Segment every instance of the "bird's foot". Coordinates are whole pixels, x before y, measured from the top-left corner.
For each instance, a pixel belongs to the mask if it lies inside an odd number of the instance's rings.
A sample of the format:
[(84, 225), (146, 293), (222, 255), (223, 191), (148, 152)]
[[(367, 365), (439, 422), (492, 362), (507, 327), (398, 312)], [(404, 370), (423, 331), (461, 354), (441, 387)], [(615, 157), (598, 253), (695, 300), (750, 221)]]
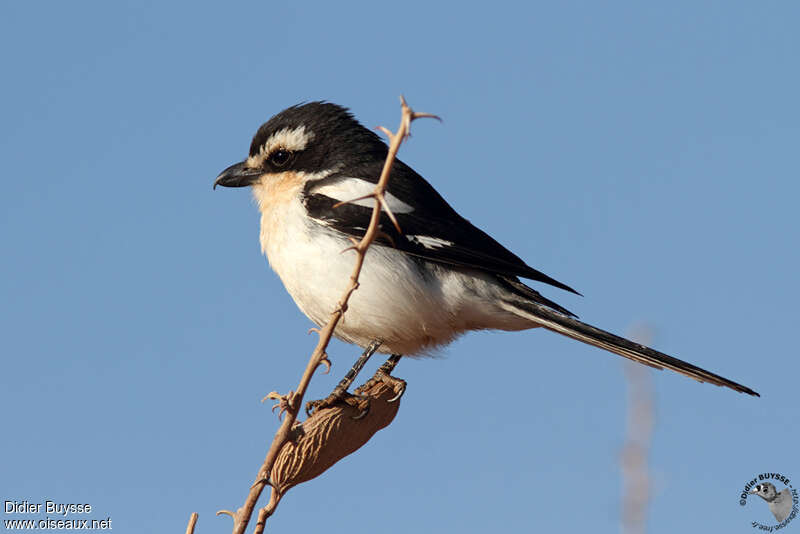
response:
[(306, 412), (310, 416), (322, 409), (341, 403), (346, 403), (359, 409), (359, 414), (352, 419), (356, 420), (361, 419), (368, 414), (372, 397), (364, 393), (372, 390), (379, 383), (385, 384), (394, 392), (394, 396), (386, 402), (391, 403), (399, 401), (406, 389), (407, 381), (391, 376), (391, 373), (400, 359), (401, 355), (392, 355), (385, 363), (378, 368), (372, 378), (355, 390), (353, 394), (347, 392), (345, 382), (340, 383), (327, 398), (306, 403)]
[(308, 401), (305, 406), (306, 412), (309, 417), (321, 410), (338, 404), (345, 403), (357, 406), (361, 412), (352, 419), (357, 420), (363, 418), (369, 411), (369, 407), (370, 397), (358, 394), (352, 394), (346, 391), (336, 388), (328, 397), (318, 400)]
[[(358, 406), (361, 412), (355, 419), (360, 419), (364, 417), (369, 409), (369, 399), (362, 395), (353, 395), (347, 392), (353, 381), (368, 360), (380, 346), (382, 342), (380, 339), (375, 339), (369, 344), (350, 370), (334, 389), (330, 395), (324, 399), (313, 401), (309, 401), (306, 405), (306, 414), (310, 416), (320, 410), (335, 405), (352, 399), (356, 401), (348, 403), (354, 406)], [(330, 362), (326, 356), (322, 362), (330, 369)]]
[(388, 400), (389, 403), (400, 401), (406, 390), (406, 381), (392, 376), (382, 366), (376, 372), (368, 381), (355, 390), (356, 394), (370, 389), (378, 383), (383, 383), (393, 389), (395, 396)]
[(278, 418), (280, 420), (285, 412), (292, 408), (295, 397), (295, 392), (290, 390), (288, 394), (282, 395), (274, 391), (266, 395), (261, 401), (264, 402), (269, 399), (279, 401), (272, 407), (272, 411), (274, 414), (275, 409), (279, 409)]

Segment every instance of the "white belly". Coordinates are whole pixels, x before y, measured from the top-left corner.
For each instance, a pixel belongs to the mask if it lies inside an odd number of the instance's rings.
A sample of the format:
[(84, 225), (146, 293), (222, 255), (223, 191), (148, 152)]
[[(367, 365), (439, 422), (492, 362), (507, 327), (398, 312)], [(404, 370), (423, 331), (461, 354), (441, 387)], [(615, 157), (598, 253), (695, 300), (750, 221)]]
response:
[[(350, 298), (347, 311), (334, 332), (337, 338), (364, 347), (376, 338), (383, 341), (380, 352), (410, 355), (424, 353), (449, 342), (465, 331), (486, 328), (517, 330), (535, 326), (530, 321), (503, 310), (493, 304), (494, 297), (501, 289), (486, 275), (476, 271), (434, 267), (432, 272), (424, 272), (414, 260), (395, 249), (374, 245), (368, 251), (359, 281), (360, 285)], [(355, 260), (355, 251), (341, 252), (350, 245), (343, 235), (318, 225), (307, 218), (298, 199), (262, 211), (260, 240), (271, 266), (278, 274), (299, 308), (317, 325), (326, 324), (348, 284)], [(315, 225), (312, 232), (308, 224)]]

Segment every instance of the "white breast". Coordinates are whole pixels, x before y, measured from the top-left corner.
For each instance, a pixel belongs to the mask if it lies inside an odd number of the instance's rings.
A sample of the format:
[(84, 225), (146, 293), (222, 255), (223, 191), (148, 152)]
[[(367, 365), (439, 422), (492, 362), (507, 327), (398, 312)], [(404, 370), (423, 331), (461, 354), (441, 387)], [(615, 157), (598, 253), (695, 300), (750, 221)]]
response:
[[(489, 328), (515, 330), (532, 327), (531, 323), (491, 304), (498, 287), (483, 274), (467, 270), (460, 271), (442, 267), (424, 268), (402, 252), (384, 246), (373, 246), (368, 251), (360, 278), (360, 285), (351, 298), (346, 312), (335, 333), (336, 337), (363, 347), (376, 338), (384, 340), (379, 352), (412, 355), (422, 353), (449, 342), (466, 330)], [(254, 189), (262, 213), (260, 239), (263, 252), (300, 309), (317, 325), (326, 324), (347, 286), (354, 266), (355, 251), (341, 252), (351, 245), (345, 236), (308, 218), (297, 194), (287, 195), (284, 202), (265, 202), (260, 196), (269, 193), (257, 185)]]

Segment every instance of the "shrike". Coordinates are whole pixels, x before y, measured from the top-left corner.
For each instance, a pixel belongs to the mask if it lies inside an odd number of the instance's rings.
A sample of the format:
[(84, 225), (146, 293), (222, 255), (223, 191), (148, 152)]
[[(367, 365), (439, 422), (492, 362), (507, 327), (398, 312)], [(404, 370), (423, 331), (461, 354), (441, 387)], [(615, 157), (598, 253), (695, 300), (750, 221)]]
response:
[[(392, 354), (395, 364), (400, 355), (422, 355), (449, 343), (466, 331), (489, 329), (512, 331), (541, 327), (658, 369), (667, 368), (689, 377), (757, 396), (754, 390), (683, 361), (579, 321), (574, 314), (519, 281), (521, 277), (576, 293), (572, 288), (536, 270), (458, 214), (425, 179), (398, 159), (393, 166), (385, 197), (403, 232), (398, 232), (385, 214), (381, 214), (381, 236), (368, 250), (357, 290), (351, 297), (348, 308), (335, 333), (338, 338), (367, 349), (365, 356), (375, 351)], [(338, 204), (373, 192), (387, 154), (387, 146), (375, 133), (362, 126), (346, 109), (331, 103), (316, 102), (293, 106), (277, 114), (259, 128), (251, 143), (248, 158), (225, 169), (215, 180), (214, 186), (251, 187), (260, 212), (260, 241), (262, 250), (301, 311), (319, 326), (328, 320), (348, 282), (353, 266), (353, 255), (340, 253), (351, 244), (349, 238), (362, 238), (369, 222), (375, 200), (362, 200), (334, 207)], [(326, 401), (328, 405), (345, 392), (349, 382), (340, 385)]]

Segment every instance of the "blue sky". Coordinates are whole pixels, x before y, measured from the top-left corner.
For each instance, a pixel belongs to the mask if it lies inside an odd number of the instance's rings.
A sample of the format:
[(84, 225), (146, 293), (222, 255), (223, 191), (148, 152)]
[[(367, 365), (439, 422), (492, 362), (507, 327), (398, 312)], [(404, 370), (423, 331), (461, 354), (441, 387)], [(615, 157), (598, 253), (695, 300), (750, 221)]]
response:
[[(737, 504), (740, 487), (759, 472), (780, 472), (800, 480), (797, 325), (800, 83), (797, 3), (717, 2), (650, 3), (540, 2), (445, 6), (430, 2), (378, 3), (157, 2), (5, 3), (0, 10), (3, 194), (0, 198), (0, 311), (1, 499), (91, 503), (96, 520), (111, 516), (115, 531), (181, 532), (191, 512), (200, 512), (198, 532), (227, 531), (230, 521), (212, 513), (241, 505), (279, 422), (259, 399), (269, 391), (294, 388), (315, 342), (309, 326), (259, 252), (257, 211), (245, 190), (211, 190), (216, 173), (245, 156), (253, 132), (274, 113), (301, 101), (326, 99), (346, 106), (367, 126), (397, 126), (401, 92), (417, 110), (438, 113), (445, 121), (417, 123), (400, 157), (429, 179), (460, 212), (540, 270), (582, 291), (582, 298), (548, 287), (536, 287), (589, 322), (623, 334), (642, 322), (652, 327), (655, 347), (753, 387), (763, 395), (754, 399), (666, 372), (654, 372), (657, 417), (650, 462), (654, 480), (649, 532), (701, 531), (750, 532), (750, 522), (772, 519), (763, 503)], [(397, 532), (575, 531), (619, 532), (621, 489), (619, 458), (624, 438), (626, 391), (622, 359), (544, 331), (468, 334), (434, 359), (401, 362), (396, 372), (410, 383), (396, 422), (318, 480), (291, 490), (270, 522), (270, 531)], [(353, 362), (358, 349), (335, 342), (332, 375), (315, 377), (310, 397), (323, 397)]]

